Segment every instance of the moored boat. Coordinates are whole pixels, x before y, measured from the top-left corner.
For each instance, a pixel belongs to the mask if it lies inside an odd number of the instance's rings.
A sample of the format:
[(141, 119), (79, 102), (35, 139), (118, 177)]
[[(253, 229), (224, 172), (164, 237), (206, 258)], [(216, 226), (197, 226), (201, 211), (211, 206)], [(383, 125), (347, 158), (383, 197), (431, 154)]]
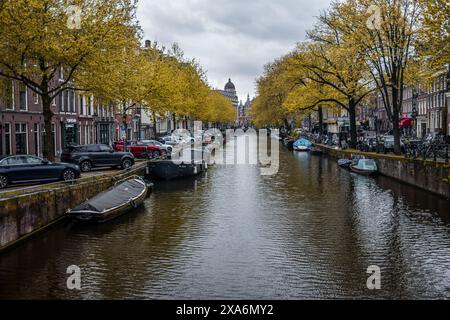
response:
[(171, 180), (195, 176), (207, 170), (208, 164), (204, 161), (199, 162), (183, 163), (178, 164), (173, 161), (166, 160), (150, 162), (148, 166), (150, 175), (154, 176), (156, 178), (164, 180)]
[(117, 184), (108, 190), (90, 199), (76, 207), (68, 211), (67, 214), (74, 219), (84, 222), (104, 223), (137, 208), (142, 205), (148, 194), (150, 189), (153, 186), (139, 177), (134, 177), (124, 181), (118, 182)]
[(338, 165), (343, 168), (349, 168), (350, 166), (353, 162), (352, 160), (346, 159), (341, 159), (339, 160), (338, 161)]
[(364, 175), (373, 175), (378, 173), (378, 169), (377, 165), (375, 161), (370, 159), (360, 159), (362, 160), (358, 160), (356, 164), (350, 164), (350, 170), (353, 172)]
[(294, 151), (306, 152), (310, 150), (313, 146), (312, 142), (306, 139), (303, 138), (296, 141), (293, 146)]

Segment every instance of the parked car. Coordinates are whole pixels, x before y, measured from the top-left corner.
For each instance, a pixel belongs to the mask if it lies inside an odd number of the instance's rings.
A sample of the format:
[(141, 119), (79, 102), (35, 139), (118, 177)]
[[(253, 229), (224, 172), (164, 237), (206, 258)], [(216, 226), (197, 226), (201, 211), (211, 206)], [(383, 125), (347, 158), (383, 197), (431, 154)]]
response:
[(154, 140), (144, 140), (140, 142), (144, 143), (142, 144), (147, 144), (147, 145), (159, 147), (165, 154), (170, 155), (172, 152), (174, 148), (174, 146), (169, 144), (164, 144), (158, 141)]
[(82, 172), (89, 172), (95, 167), (119, 167), (125, 170), (133, 166), (135, 161), (135, 158), (132, 153), (126, 152), (117, 152), (109, 146), (96, 144), (95, 145), (70, 146), (62, 153), (61, 158), (62, 161), (79, 165)]
[[(165, 153), (160, 147), (148, 144), (141, 142), (132, 142), (127, 145), (127, 150), (131, 153), (137, 158), (143, 159), (147, 159), (158, 158)], [(123, 152), (125, 148), (124, 147), (124, 141), (114, 143), (114, 150), (119, 152)]]
[(63, 163), (53, 163), (39, 157), (27, 155), (18, 155), (14, 156), (0, 157), (0, 189), (5, 188), (11, 184), (20, 183), (40, 182), (59, 181), (71, 181), (80, 177), (81, 172), (79, 166), (73, 164)]

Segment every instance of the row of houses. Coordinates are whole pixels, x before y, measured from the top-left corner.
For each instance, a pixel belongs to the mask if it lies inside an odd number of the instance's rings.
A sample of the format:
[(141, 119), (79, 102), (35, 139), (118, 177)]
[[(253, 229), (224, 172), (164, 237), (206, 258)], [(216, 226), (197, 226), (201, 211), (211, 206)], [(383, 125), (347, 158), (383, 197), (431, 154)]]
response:
[[(128, 141), (135, 141), (141, 139), (149, 139), (154, 137), (153, 121), (145, 109), (134, 109), (129, 112), (127, 118), (127, 129), (123, 124), (123, 115), (111, 104), (103, 103), (92, 96), (84, 94), (71, 90), (66, 90), (57, 96), (52, 103), (52, 110), (54, 114), (52, 126), (55, 148), (54, 153), (57, 157), (69, 144), (105, 144), (110, 145), (115, 141), (123, 139), (126, 135)], [(44, 119), (42, 108), (42, 102), (39, 96), (20, 82), (0, 79), (0, 81), (6, 81), (5, 89), (0, 100), (0, 155), (23, 154), (30, 154), (42, 156), (45, 136)], [(182, 120), (176, 121), (167, 116), (157, 118), (156, 125), (156, 135), (164, 135), (171, 132), (172, 128), (183, 128), (188, 125)]]
[[(450, 74), (450, 70), (448, 66), (446, 69), (436, 73), (426, 85), (418, 85), (415, 87), (405, 87), (403, 91), (403, 98), (402, 111), (400, 115), (400, 126), (404, 134), (421, 138), (443, 134), (450, 135), (450, 98), (449, 86)], [(357, 110), (357, 124), (360, 129), (374, 133), (383, 134), (392, 130), (392, 123), (389, 119), (381, 94), (377, 93), (372, 95), (369, 102), (359, 106)], [(324, 111), (324, 122), (325, 130), (330, 134), (337, 134), (341, 132), (349, 130), (350, 124), (348, 114), (345, 110), (337, 111), (331, 108)]]

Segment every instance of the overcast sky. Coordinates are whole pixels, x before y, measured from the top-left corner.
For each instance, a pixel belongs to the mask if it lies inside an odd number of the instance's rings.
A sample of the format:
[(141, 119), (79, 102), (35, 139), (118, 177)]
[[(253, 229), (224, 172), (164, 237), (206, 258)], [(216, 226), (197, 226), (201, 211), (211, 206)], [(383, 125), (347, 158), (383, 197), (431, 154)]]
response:
[(305, 31), (311, 28), (320, 12), (329, 6), (330, 0), (173, 0), (140, 0), (138, 14), (139, 19), (144, 31), (145, 39), (158, 41), (162, 45), (169, 47), (173, 43), (177, 42), (189, 58), (197, 58), (207, 71), (209, 82), (213, 87), (222, 89), (229, 78), (235, 83), (240, 99), (245, 100), (248, 92), (252, 97), (255, 93), (255, 80), (262, 72), (264, 64), (286, 53), (295, 47), (296, 43), (305, 39)]

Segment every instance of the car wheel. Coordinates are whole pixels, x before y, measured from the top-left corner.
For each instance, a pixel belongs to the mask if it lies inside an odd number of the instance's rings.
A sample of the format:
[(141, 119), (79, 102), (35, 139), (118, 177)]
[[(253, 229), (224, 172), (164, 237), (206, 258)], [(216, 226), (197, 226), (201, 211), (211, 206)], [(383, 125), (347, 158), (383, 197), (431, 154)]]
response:
[(155, 151), (153, 154), (153, 158), (155, 158), (155, 159), (160, 157), (161, 155), (159, 151)]
[(74, 171), (70, 169), (67, 169), (63, 171), (62, 178), (65, 181), (74, 181), (76, 179), (76, 175)]
[(123, 160), (123, 161), (121, 166), (123, 170), (125, 170), (131, 168), (133, 165), (132, 161), (130, 159), (127, 159)]
[(80, 168), (82, 172), (90, 172), (92, 169), (92, 165), (90, 161), (84, 161), (80, 164)]
[(2, 175), (0, 175), (0, 189), (3, 189), (7, 187), (9, 183), (8, 178), (6, 176)]

